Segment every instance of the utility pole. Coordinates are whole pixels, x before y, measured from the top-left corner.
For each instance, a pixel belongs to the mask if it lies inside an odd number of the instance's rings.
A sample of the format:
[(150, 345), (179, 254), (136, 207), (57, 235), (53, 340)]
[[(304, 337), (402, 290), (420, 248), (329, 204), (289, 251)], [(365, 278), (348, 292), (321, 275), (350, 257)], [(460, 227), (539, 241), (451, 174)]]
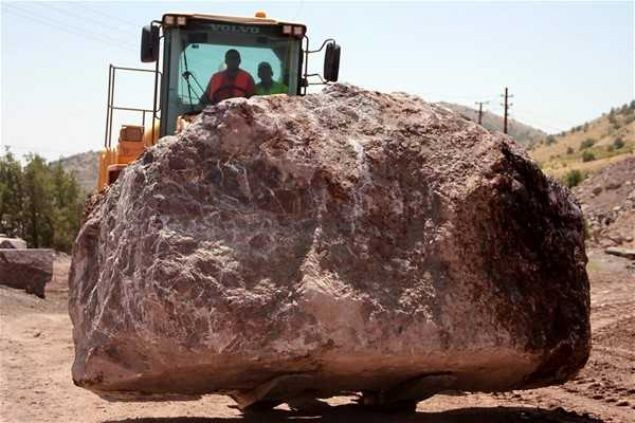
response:
[(504, 104), (502, 104), (504, 107), (504, 133), (507, 134), (508, 132), (508, 114), (509, 109), (513, 104), (514, 103), (509, 103), (508, 99), (514, 96), (508, 94), (508, 89), (509, 88), (505, 87), (505, 91), (503, 96), (504, 98)]
[(479, 106), (478, 113), (478, 124), (481, 124), (482, 122), (483, 109), (483, 105), (485, 105), (489, 103), (490, 102), (474, 102)]

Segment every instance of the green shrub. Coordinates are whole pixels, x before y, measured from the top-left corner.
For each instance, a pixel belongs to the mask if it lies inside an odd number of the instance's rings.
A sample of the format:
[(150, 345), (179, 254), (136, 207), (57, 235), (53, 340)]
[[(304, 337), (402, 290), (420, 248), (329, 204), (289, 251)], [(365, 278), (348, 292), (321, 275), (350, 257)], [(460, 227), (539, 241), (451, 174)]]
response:
[(607, 152), (609, 152), (609, 153), (614, 151), (615, 149), (613, 145), (609, 145), (608, 147), (607, 145)]
[(550, 135), (546, 137), (545, 142), (546, 145), (551, 145), (557, 142), (556, 138), (552, 135)]
[(617, 120), (615, 116), (615, 113), (611, 113), (608, 118), (608, 120), (611, 124), (615, 125), (618, 124)]
[(591, 152), (587, 150), (585, 150), (582, 154), (582, 161), (584, 162), (588, 162), (592, 161), (596, 159), (595, 155)]
[(592, 138), (588, 138), (580, 143), (580, 150), (584, 150), (584, 149), (592, 147), (595, 144), (596, 140)]
[(612, 146), (616, 149), (620, 149), (624, 147), (625, 144), (622, 138), (620, 137), (619, 137), (615, 139)]
[(567, 187), (571, 188), (576, 186), (582, 182), (587, 176), (579, 170), (575, 169), (571, 170), (565, 174), (562, 181)]
[(574, 153), (574, 149), (573, 148), (569, 146), (568, 148), (567, 146), (566, 154), (569, 155), (573, 154)]

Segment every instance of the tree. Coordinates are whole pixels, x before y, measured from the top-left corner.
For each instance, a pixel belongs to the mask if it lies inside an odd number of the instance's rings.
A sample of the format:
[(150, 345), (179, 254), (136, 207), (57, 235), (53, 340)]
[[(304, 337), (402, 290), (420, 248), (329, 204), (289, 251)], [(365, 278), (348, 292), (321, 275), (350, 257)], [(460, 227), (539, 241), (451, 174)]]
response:
[(79, 227), (82, 205), (80, 201), (80, 189), (73, 175), (67, 174), (59, 162), (52, 169), (52, 198), (54, 207), (53, 218), (55, 229), (52, 245), (55, 249), (65, 251), (71, 251), (76, 233)]
[(52, 215), (53, 211), (50, 197), (51, 187), (51, 181), (48, 174), (48, 168), (44, 159), (36, 155), (27, 155), (27, 164), (23, 170), (23, 177), (25, 194), (24, 209), (24, 223), (25, 225), (24, 238), (31, 247), (39, 248), (51, 245), (53, 237), (53, 222)]
[(23, 212), (23, 198), (24, 200), (22, 173), (21, 167), (19, 163), (8, 150), (5, 150), (4, 156), (0, 156), (0, 232), (12, 237), (20, 236), (23, 232), (22, 220)]
[(72, 248), (75, 236), (79, 228), (82, 205), (80, 189), (73, 175), (66, 173), (60, 164), (53, 166), (37, 155), (26, 155), (23, 167), (8, 150), (0, 158), (0, 231), (10, 236), (23, 238), (30, 247), (47, 247), (69, 252)]

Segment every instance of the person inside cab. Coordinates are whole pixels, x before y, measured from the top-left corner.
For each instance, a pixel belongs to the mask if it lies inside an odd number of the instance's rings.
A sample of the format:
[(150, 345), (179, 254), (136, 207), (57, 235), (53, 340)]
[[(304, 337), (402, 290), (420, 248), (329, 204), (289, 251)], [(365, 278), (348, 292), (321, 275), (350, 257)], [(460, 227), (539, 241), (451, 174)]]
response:
[(273, 71), (271, 65), (267, 62), (261, 62), (258, 66), (258, 77), (260, 78), (260, 82), (256, 86), (256, 95), (282, 94), (288, 93), (288, 87), (282, 83), (273, 80)]
[(234, 49), (229, 49), (225, 55), (225, 59), (226, 69), (212, 75), (205, 92), (206, 103), (215, 104), (224, 99), (236, 97), (249, 97), (255, 94), (255, 83), (251, 75), (247, 72), (239, 68), (241, 61), (240, 53)]

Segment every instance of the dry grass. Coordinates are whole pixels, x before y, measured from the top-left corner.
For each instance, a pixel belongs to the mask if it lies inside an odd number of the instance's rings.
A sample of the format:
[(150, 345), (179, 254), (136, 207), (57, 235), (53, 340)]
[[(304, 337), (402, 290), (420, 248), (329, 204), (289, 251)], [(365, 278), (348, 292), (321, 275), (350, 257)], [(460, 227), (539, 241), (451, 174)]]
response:
[[(579, 170), (588, 174), (595, 173), (608, 165), (633, 156), (635, 149), (635, 109), (627, 112), (616, 112), (611, 120), (608, 114), (590, 122), (578, 131), (569, 131), (563, 135), (556, 136), (554, 143), (547, 145), (546, 140), (533, 147), (529, 152), (532, 158), (538, 162), (545, 173), (555, 177), (560, 177), (572, 170)], [(591, 161), (583, 162), (582, 155), (584, 150), (593, 153), (596, 159)], [(618, 137), (623, 140), (624, 146), (618, 149), (610, 148)], [(582, 149), (581, 144), (590, 138), (595, 141), (592, 147)]]

